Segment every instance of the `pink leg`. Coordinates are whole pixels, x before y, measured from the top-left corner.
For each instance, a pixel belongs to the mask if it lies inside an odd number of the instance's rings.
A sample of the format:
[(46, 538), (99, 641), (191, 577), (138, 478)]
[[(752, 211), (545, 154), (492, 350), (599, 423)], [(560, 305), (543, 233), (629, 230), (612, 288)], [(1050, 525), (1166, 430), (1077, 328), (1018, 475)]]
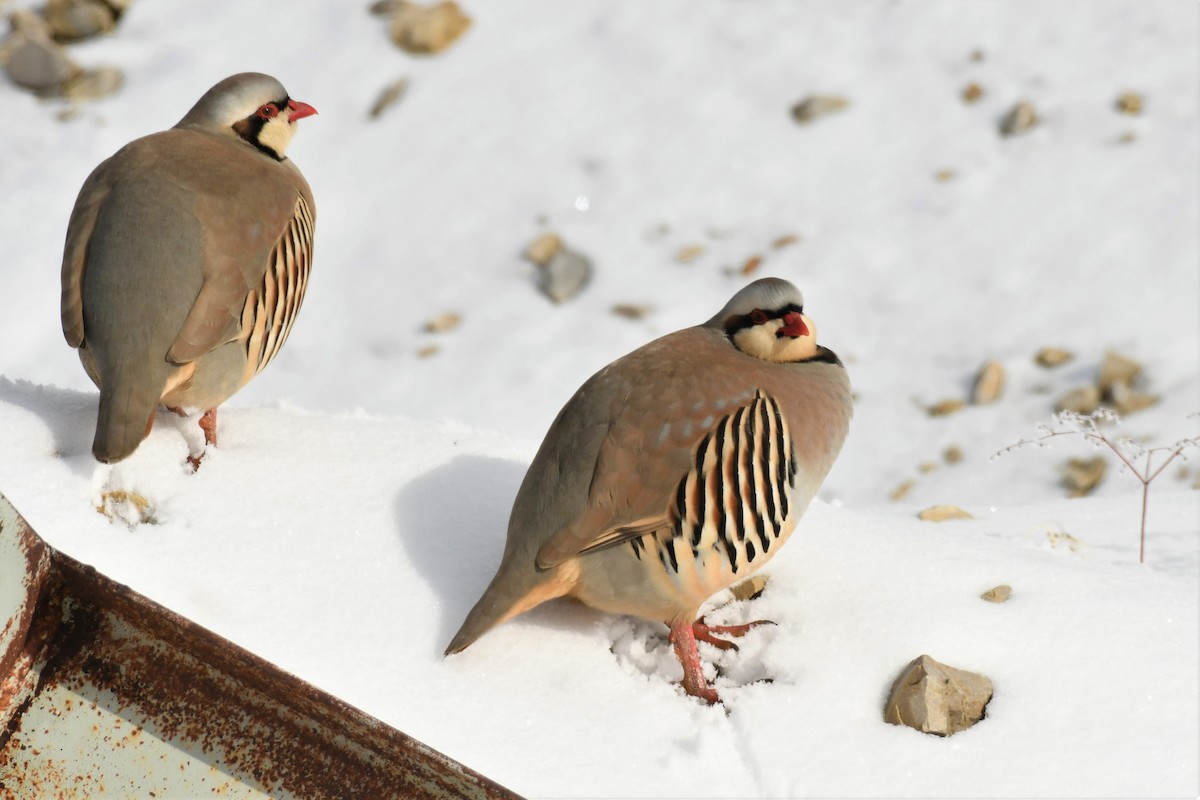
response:
[(692, 623), (680, 622), (671, 625), (670, 640), (684, 671), (683, 686), (687, 694), (700, 698), (710, 704), (714, 704), (720, 700), (717, 693), (707, 682), (700, 663)]
[[(206, 411), (201, 417), (198, 423), (204, 434), (206, 446), (211, 446), (215, 447), (217, 444), (217, 411), (215, 407)], [(192, 466), (194, 470), (198, 470), (199, 466), (204, 454), (202, 452), (197, 455), (189, 455), (187, 459)]]

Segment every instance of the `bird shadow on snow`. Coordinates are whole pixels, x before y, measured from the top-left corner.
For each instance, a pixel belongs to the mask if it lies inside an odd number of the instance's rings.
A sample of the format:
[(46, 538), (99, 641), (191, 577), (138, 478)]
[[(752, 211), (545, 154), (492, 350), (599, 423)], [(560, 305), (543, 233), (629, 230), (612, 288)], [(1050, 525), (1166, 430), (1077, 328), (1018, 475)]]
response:
[[(412, 564), (437, 595), (441, 614), (434, 646), (439, 656), (493, 577), (503, 554), (510, 508), (529, 464), (496, 458), (463, 455), (412, 480), (397, 493), (393, 505), (396, 527)], [(595, 613), (576, 602), (554, 600), (525, 614), (522, 618), (544, 627), (582, 630), (595, 623)]]
[(0, 376), (0, 403), (7, 403), (31, 412), (40, 419), (53, 438), (53, 455), (63, 460), (74, 473), (90, 478), (94, 468), (90, 450), (93, 437), (98, 394), (41, 385), (22, 380), (13, 381)]

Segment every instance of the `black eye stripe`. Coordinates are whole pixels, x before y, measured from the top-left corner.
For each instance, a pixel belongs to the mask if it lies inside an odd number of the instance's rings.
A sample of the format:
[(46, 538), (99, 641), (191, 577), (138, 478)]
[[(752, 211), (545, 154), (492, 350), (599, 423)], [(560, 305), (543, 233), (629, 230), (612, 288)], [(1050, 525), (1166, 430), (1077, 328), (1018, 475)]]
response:
[[(733, 316), (726, 321), (725, 328), (727, 335), (731, 336), (740, 331), (763, 323), (755, 323), (752, 318), (753, 311), (749, 314)], [(773, 310), (755, 309), (766, 314), (768, 321), (781, 318), (790, 313), (803, 313), (803, 307), (792, 302), (780, 309)]]

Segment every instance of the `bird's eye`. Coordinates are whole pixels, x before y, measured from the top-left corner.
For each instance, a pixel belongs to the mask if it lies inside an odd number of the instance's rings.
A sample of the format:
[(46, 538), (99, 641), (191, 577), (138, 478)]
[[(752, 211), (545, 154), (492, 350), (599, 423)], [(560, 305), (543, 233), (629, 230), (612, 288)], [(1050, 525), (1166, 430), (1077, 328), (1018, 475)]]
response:
[(260, 107), (256, 113), (260, 117), (264, 119), (269, 119), (275, 116), (278, 112), (278, 108), (272, 104), (265, 104)]
[(767, 313), (760, 309), (756, 309), (749, 314), (750, 320), (756, 325), (760, 325), (765, 323), (770, 319)]

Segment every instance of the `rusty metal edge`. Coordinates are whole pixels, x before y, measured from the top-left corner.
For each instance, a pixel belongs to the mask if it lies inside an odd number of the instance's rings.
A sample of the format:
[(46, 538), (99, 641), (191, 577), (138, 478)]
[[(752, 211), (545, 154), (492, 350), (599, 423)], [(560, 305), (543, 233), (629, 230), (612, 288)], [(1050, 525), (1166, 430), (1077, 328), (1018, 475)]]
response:
[[(46, 544), (17, 512), (20, 538), (32, 577), (20, 625), (25, 639), (15, 655), (3, 654), (7, 670), (19, 661), (27, 671), (35, 661), (42, 664), (35, 691), (25, 690), (16, 705), (26, 704), (46, 683), (84, 673), (91, 677), (113, 672), (90, 647), (101, 651), (115, 640), (113, 622), (129, 625), (187, 658), (176, 661), (191, 671), (187, 683), (225, 678), (246, 691), (224, 705), (263, 715), (263, 708), (248, 709), (248, 699), (257, 696), (277, 704), (282, 712), (275, 719), (255, 720), (259, 727), (275, 725), (288, 729), (279, 746), (306, 747), (316, 762), (336, 762), (348, 771), (321, 770), (321, 786), (304, 785), (302, 777), (277, 770), (272, 778), (277, 787), (297, 796), (430, 797), (454, 796), (521, 800), (521, 796), (441, 753), (105, 575)], [(130, 678), (126, 684), (106, 687), (125, 705), (138, 708), (147, 719), (156, 720), (156, 711), (149, 699), (150, 684), (163, 674), (161, 662)], [(0, 731), (0, 752), (19, 723), (19, 709)], [(342, 789), (326, 790), (340, 780)], [(223, 736), (217, 727), (207, 732)]]

